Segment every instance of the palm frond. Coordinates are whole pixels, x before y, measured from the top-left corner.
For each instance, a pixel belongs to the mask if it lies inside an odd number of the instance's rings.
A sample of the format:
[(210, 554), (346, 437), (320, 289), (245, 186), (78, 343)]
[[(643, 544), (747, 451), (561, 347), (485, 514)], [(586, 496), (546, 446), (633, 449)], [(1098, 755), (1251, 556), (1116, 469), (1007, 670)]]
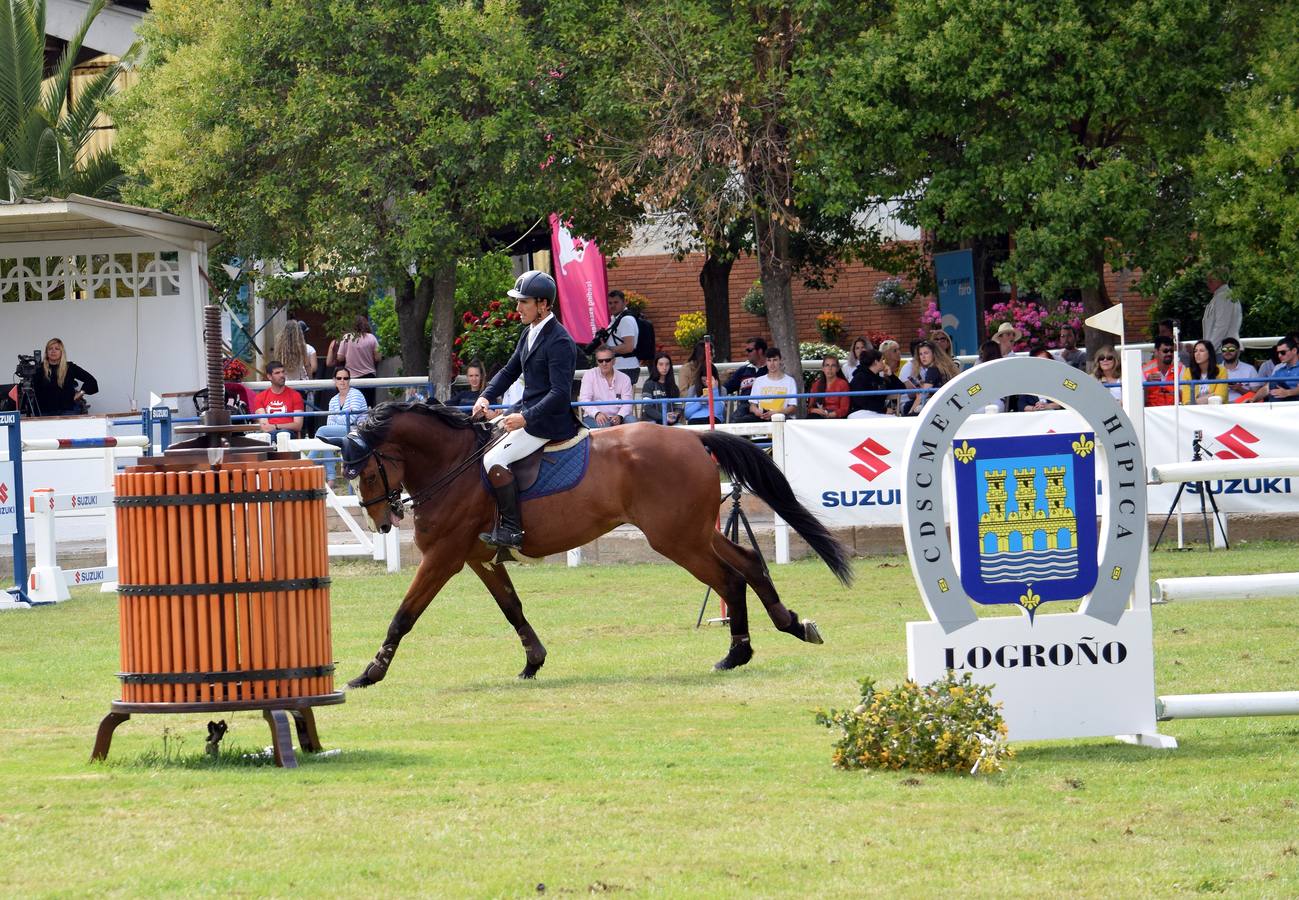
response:
[(127, 177), (116, 160), (110, 152), (101, 152), (85, 160), (65, 178), (63, 185), (63, 196), (78, 194), (102, 199), (115, 200), (120, 198), (121, 189)]
[(44, 59), (44, 0), (37, 0), (35, 6), (28, 0), (5, 0), (0, 10), (0, 133), (7, 133), (25, 118), (26, 109), (40, 101)]
[(93, 133), (93, 125), (101, 110), (103, 101), (116, 92), (116, 80), (121, 71), (119, 64), (114, 64), (90, 80), (68, 106), (64, 114), (58, 121), (59, 130), (66, 144), (78, 155)]
[[(68, 41), (61, 56), (54, 75), (46, 84), (43, 102), (48, 116), (53, 122), (58, 119), (61, 108), (68, 98), (72, 75), (86, 35), (100, 11), (104, 8), (106, 0), (92, 0), (76, 32)], [(43, 12), (45, 4), (43, 0), (34, 0)]]

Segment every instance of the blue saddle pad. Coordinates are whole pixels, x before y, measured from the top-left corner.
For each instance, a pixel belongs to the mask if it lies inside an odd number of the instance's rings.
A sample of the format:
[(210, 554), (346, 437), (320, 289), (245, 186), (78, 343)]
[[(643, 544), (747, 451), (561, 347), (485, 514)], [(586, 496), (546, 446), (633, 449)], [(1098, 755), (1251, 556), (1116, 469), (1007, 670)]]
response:
[[(527, 490), (520, 493), (519, 498), (521, 502), (543, 497), (572, 489), (582, 480), (588, 467), (590, 440), (587, 438), (562, 451), (544, 452), (542, 458), (537, 479)], [(484, 488), (490, 491), (490, 485), (480, 467), (480, 475)]]

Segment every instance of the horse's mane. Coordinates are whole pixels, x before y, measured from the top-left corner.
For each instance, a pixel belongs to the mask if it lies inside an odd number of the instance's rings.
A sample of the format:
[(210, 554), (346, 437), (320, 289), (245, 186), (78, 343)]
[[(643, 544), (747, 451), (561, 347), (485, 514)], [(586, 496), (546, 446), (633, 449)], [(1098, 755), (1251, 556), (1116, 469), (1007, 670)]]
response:
[(357, 430), (372, 447), (385, 441), (393, 421), (397, 416), (408, 413), (415, 413), (434, 420), (449, 427), (460, 430), (471, 429), (483, 430), (463, 412), (457, 409), (434, 402), (412, 401), (385, 401), (375, 406), (363, 423), (357, 426)]

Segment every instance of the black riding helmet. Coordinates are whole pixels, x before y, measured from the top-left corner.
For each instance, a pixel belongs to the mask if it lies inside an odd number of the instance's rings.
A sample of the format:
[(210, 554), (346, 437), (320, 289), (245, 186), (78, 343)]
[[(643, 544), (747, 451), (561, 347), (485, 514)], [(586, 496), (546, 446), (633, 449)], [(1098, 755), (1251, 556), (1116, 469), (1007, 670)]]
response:
[(508, 291), (508, 296), (517, 299), (545, 299), (553, 304), (556, 300), (557, 292), (555, 280), (548, 274), (537, 270), (530, 270), (519, 276), (512, 289)]

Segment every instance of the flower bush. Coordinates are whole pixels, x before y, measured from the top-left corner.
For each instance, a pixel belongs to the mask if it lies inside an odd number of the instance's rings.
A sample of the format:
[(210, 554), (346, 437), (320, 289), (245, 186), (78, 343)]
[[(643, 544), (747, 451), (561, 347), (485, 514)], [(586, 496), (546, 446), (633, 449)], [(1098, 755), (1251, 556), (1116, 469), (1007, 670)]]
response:
[(948, 771), (973, 774), (999, 772), (1014, 753), (1006, 744), (1007, 727), (1001, 712), (1001, 704), (991, 701), (991, 687), (974, 683), (968, 672), (958, 680), (950, 669), (945, 676), (923, 686), (909, 680), (895, 688), (877, 688), (872, 678), (861, 682), (861, 704), (851, 711), (816, 711), (816, 723), (842, 732), (834, 746), (832, 761), (837, 768), (913, 769), (923, 772)]
[(696, 311), (683, 314), (677, 320), (674, 332), (674, 338), (679, 346), (689, 354), (707, 332), (707, 322), (705, 313)]
[(222, 366), (223, 380), (227, 382), (241, 382), (247, 377), (248, 371), (247, 365), (239, 359), (226, 356), (223, 357)]
[(837, 343), (844, 335), (844, 321), (842, 316), (835, 312), (827, 310), (820, 313), (816, 318), (817, 327), (823, 339), (832, 344)]
[(649, 298), (641, 293), (633, 291), (625, 291), (624, 294), (627, 308), (638, 317), (643, 315), (650, 304)]
[[(799, 360), (812, 360), (818, 364), (814, 368), (802, 372), (804, 386), (807, 391), (820, 375), (820, 362), (824, 356), (833, 355), (837, 357), (842, 364), (847, 357), (847, 351), (833, 343), (809, 342), (799, 342)], [(794, 367), (787, 362), (786, 370), (795, 375)]]
[(930, 300), (920, 316), (920, 324), (917, 336), (922, 339), (927, 338), (930, 332), (942, 328), (942, 316), (936, 300)]
[(883, 342), (889, 340), (896, 340), (890, 333), (881, 330), (867, 331), (866, 336), (871, 342), (874, 347), (878, 349)]
[(755, 281), (742, 298), (741, 307), (750, 314), (761, 317), (766, 317), (765, 300), (762, 289), (761, 281)]
[(453, 360), (457, 371), (462, 370), (467, 363), (476, 359), (481, 360), (490, 372), (507, 362), (517, 344), (520, 331), (520, 315), (515, 311), (505, 309), (500, 300), (492, 300), (483, 312), (477, 314), (466, 310), (462, 315), (463, 332), (455, 339)]
[(1005, 322), (1011, 322), (1025, 337), (1015, 345), (1015, 350), (1023, 350), (1033, 346), (1054, 347), (1058, 345), (1058, 330), (1061, 325), (1070, 324), (1081, 333), (1084, 310), (1082, 303), (1065, 300), (1060, 301), (1051, 308), (1035, 300), (1017, 299), (994, 304), (985, 311), (984, 322), (989, 335)]
[(901, 307), (907, 305), (913, 298), (912, 292), (908, 289), (901, 279), (892, 278), (881, 281), (874, 290), (874, 299), (877, 304), (888, 307)]

